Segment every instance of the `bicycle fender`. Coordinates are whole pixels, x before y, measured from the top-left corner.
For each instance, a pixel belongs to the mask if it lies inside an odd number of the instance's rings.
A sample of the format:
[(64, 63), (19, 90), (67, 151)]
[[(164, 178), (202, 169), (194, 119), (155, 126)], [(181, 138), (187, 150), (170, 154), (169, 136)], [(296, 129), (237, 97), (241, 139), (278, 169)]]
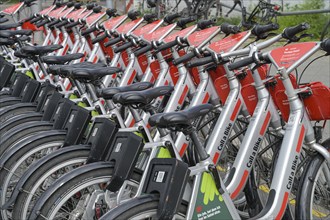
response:
[(64, 130), (52, 130), (50, 131), (40, 132), (23, 140), (16, 145), (6, 151), (1, 157), (0, 166), (0, 170), (3, 169), (4, 166), (7, 160), (10, 158), (17, 152), (23, 148), (27, 145), (31, 143), (39, 140), (44, 138), (59, 135), (66, 135), (66, 131)]
[(88, 164), (73, 170), (69, 173), (63, 176), (56, 181), (56, 184), (51, 185), (42, 195), (38, 200), (30, 214), (29, 220), (30, 219), (37, 219), (38, 215), (36, 214), (36, 210), (40, 210), (43, 205), (46, 201), (49, 196), (58, 190), (58, 188), (75, 177), (94, 170), (96, 169), (105, 168), (113, 169), (114, 165), (113, 163), (109, 162), (95, 162), (97, 163)]
[(27, 123), (32, 122), (28, 120), (30, 119), (34, 122), (38, 121), (39, 123), (42, 116), (39, 112), (27, 112), (29, 113), (17, 115), (5, 121), (5, 122), (0, 125), (0, 130), (1, 130), (15, 122), (22, 120), (23, 120), (22, 123)]
[(56, 151), (42, 158), (38, 161), (30, 168), (25, 172), (24, 173), (17, 183), (14, 189), (10, 198), (1, 208), (2, 209), (8, 209), (11, 205), (15, 203), (16, 200), (18, 195), (25, 188), (23, 188), (26, 182), (33, 173), (35, 172), (42, 166), (50, 160), (52, 159), (60, 156), (67, 153), (72, 152), (84, 150), (90, 150), (90, 145), (72, 145), (74, 146), (69, 146), (61, 149), (61, 150)]
[(144, 195), (130, 199), (129, 202), (126, 202), (121, 204), (110, 211), (108, 212), (99, 219), (101, 220), (117, 219), (118, 214), (121, 214), (121, 210), (123, 209), (128, 210), (135, 207), (137, 205), (143, 203), (155, 201), (158, 201), (159, 197), (158, 195), (154, 194), (147, 194), (149, 195)]
[[(52, 123), (43, 121), (29, 121), (31, 122), (27, 122), (20, 126), (13, 127), (13, 128), (5, 132), (4, 134), (8, 134), (6, 135), (1, 136), (1, 140), (0, 143), (2, 143), (6, 141), (10, 138), (17, 134), (26, 130), (40, 126), (49, 126), (51, 130), (52, 126)], [(0, 128), (1, 129), (2, 125)], [(44, 131), (46, 131), (45, 129)]]
[[(16, 103), (16, 104), (9, 106), (7, 106), (1, 109), (0, 112), (0, 116), (2, 116), (2, 115), (15, 110), (15, 109), (24, 108), (31, 108), (31, 111), (34, 112), (36, 107), (36, 104), (30, 103)], [(1, 107), (1, 102), (0, 105)]]

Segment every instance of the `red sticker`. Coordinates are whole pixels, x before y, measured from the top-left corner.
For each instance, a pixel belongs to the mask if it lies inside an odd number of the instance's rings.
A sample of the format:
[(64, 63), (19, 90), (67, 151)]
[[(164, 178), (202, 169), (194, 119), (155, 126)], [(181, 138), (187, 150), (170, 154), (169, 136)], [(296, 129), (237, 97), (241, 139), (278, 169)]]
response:
[(105, 29), (110, 30), (111, 30), (117, 26), (126, 19), (126, 15), (121, 15), (123, 16), (114, 17), (110, 19), (105, 22), (104, 21), (104, 25)]
[(197, 47), (206, 40), (215, 32), (220, 28), (216, 26), (215, 27), (211, 27), (194, 33), (188, 36), (189, 45), (192, 46)]
[(92, 15), (87, 18), (86, 19), (86, 23), (90, 26), (102, 18), (106, 13), (104, 12), (99, 12), (101, 13), (97, 13)]
[(38, 13), (42, 15), (47, 15), (50, 11), (54, 9), (55, 6), (53, 5), (45, 9), (40, 12)]
[(146, 40), (150, 41), (162, 39), (160, 38), (165, 37), (163, 36), (169, 33), (167, 32), (170, 32), (175, 25), (176, 24), (171, 24), (163, 27), (161, 27), (154, 31), (150, 33), (145, 34), (144, 33), (143, 38)]
[(2, 11), (2, 13), (9, 14), (7, 15), (15, 14), (24, 4), (24, 2), (23, 2), (16, 4), (7, 8)]
[(215, 52), (218, 53), (228, 52), (231, 49), (239, 42), (248, 34), (248, 31), (244, 32), (238, 33), (237, 34), (229, 36), (225, 38), (215, 42), (211, 43), (208, 47)]
[(136, 27), (134, 26), (140, 23), (138, 22), (141, 22), (143, 18), (139, 18), (139, 19), (134, 20), (130, 22), (124, 24), (117, 28), (116, 30), (119, 34), (123, 33), (124, 34), (128, 32), (134, 27)]
[(170, 36), (165, 37), (163, 41), (166, 43), (174, 41), (176, 38), (177, 37), (187, 37), (187, 36), (195, 27), (195, 25), (194, 25), (192, 26), (191, 26), (180, 31), (178, 31), (174, 33), (169, 35)]
[(61, 13), (65, 8), (65, 6), (63, 6), (59, 8), (52, 11), (48, 14), (49, 17), (53, 17), (57, 16), (57, 14)]
[(142, 36), (144, 34), (149, 33), (155, 29), (161, 21), (162, 20), (158, 20), (156, 21), (155, 21), (152, 23), (146, 25), (133, 31), (132, 33), (137, 36)]
[(305, 42), (303, 43), (291, 44), (286, 46), (275, 49), (270, 52), (270, 55), (273, 59), (277, 65), (279, 67), (283, 67), (288, 68), (310, 51), (318, 44), (314, 42)]
[(77, 17), (83, 12), (84, 12), (85, 9), (83, 8), (81, 9), (79, 9), (72, 12), (66, 16), (68, 19), (73, 19)]

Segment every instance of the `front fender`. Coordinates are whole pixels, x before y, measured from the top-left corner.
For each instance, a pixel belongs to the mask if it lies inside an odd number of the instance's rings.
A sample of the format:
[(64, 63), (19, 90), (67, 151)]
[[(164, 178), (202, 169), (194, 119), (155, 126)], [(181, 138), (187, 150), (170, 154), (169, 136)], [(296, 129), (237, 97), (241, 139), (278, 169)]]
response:
[(24, 186), (26, 182), (33, 173), (35, 172), (42, 166), (50, 160), (61, 156), (66, 154), (70, 152), (85, 150), (90, 150), (90, 145), (75, 145), (71, 146), (65, 147), (46, 156), (42, 158), (38, 161), (30, 168), (25, 172), (24, 173), (17, 183), (14, 190), (13, 191), (11, 197), (1, 208), (2, 209), (6, 209), (10, 207), (16, 200), (19, 193)]

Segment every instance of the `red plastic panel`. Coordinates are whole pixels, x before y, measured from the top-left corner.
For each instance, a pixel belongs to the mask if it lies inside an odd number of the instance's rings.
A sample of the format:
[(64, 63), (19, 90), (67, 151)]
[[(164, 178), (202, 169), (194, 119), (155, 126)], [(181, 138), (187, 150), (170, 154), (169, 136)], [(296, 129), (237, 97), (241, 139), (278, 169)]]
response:
[(41, 15), (46, 15), (55, 7), (53, 5), (49, 7), (44, 9), (40, 12), (38, 13)]
[(321, 82), (314, 82), (304, 86), (303, 87), (307, 86), (311, 89), (312, 95), (307, 97), (303, 98), (303, 100), (306, 110), (309, 115), (311, 120), (319, 121), (320, 120), (326, 120), (330, 119), (330, 91), (329, 87), (328, 87)]
[(218, 31), (219, 27), (218, 26), (214, 26), (200, 31), (195, 32), (190, 35), (189, 35), (187, 39), (188, 39), (189, 45), (196, 47), (197, 47), (207, 39), (215, 32)]
[(117, 26), (122, 22), (123, 22), (124, 18), (125, 20), (127, 16), (125, 15), (121, 15), (123, 16), (114, 17), (104, 22), (104, 28), (108, 30), (112, 30), (113, 28)]
[(144, 54), (140, 55), (138, 58), (138, 62), (141, 69), (144, 74), (148, 66), (148, 60), (146, 55)]
[(158, 77), (160, 73), (160, 66), (158, 60), (153, 61), (150, 65), (150, 68), (153, 75), (153, 80), (152, 78), (151, 82), (155, 82), (155, 81)]
[(230, 91), (229, 82), (226, 76), (224, 75), (215, 80), (214, 83), (215, 88), (222, 103), (223, 104), (225, 103)]
[(87, 10), (87, 11), (84, 12), (78, 15), (77, 18), (74, 18), (76, 22), (77, 20), (78, 19), (83, 19), (90, 14), (91, 14), (91, 12)]
[(129, 31), (143, 19), (144, 18), (140, 18), (135, 20), (134, 20), (121, 25), (121, 26), (116, 29), (117, 32), (120, 33), (127, 33)]
[(63, 6), (61, 7), (56, 9), (52, 11), (48, 14), (49, 17), (53, 17), (58, 16), (56, 15), (60, 13), (64, 10), (65, 6)]
[(303, 56), (314, 48), (317, 44), (314, 42), (305, 42), (303, 43), (289, 44), (289, 45), (282, 47), (277, 48), (271, 51), (270, 55), (273, 59), (277, 65), (277, 66), (282, 67), (288, 68), (293, 65), (296, 61), (303, 57)]
[(96, 20), (97, 21), (103, 17), (106, 13), (104, 12), (101, 12), (97, 13), (87, 17), (86, 19), (86, 23), (89, 25), (93, 24)]
[(162, 20), (157, 20), (153, 22), (144, 26), (133, 31), (132, 33), (137, 36), (142, 36), (143, 34), (150, 33), (161, 21)]
[(70, 13), (65, 17), (69, 19), (74, 19), (79, 16), (82, 12), (84, 12), (85, 9), (83, 8), (76, 10)]
[(195, 27), (195, 25), (191, 26), (182, 30), (176, 32), (171, 34), (163, 39), (164, 42), (166, 43), (174, 41), (176, 38), (177, 37), (186, 37)]
[(234, 46), (248, 34), (248, 31), (244, 32), (238, 33), (237, 34), (231, 35), (225, 38), (215, 42), (211, 43), (208, 47), (215, 52), (218, 53), (226, 52), (233, 48)]
[(148, 41), (158, 40), (162, 38), (166, 34), (175, 26), (175, 24), (171, 24), (163, 27), (161, 27), (154, 31), (150, 33), (145, 34), (144, 33), (143, 38)]
[(68, 8), (66, 9), (60, 13), (53, 17), (58, 18), (65, 17), (67, 15), (72, 11), (73, 11), (73, 8)]
[(250, 115), (253, 115), (253, 113), (258, 101), (258, 97), (257, 92), (255, 88), (252, 84), (249, 84), (242, 86), (241, 92), (248, 111)]
[(24, 2), (23, 2), (16, 4), (9, 7), (3, 10), (2, 13), (9, 14), (7, 15), (15, 14), (24, 4)]
[[(275, 78), (276, 82), (277, 82), (275, 86), (272, 86), (268, 87), (268, 89), (273, 99), (275, 104), (280, 111), (284, 120), (287, 121), (289, 117), (290, 109), (287, 97), (285, 93), (285, 88), (282, 82), (279, 78), (281, 76), (277, 75)], [(290, 78), (292, 85), (293, 83), (294, 88), (297, 88), (296, 79), (294, 75), (290, 74)]]

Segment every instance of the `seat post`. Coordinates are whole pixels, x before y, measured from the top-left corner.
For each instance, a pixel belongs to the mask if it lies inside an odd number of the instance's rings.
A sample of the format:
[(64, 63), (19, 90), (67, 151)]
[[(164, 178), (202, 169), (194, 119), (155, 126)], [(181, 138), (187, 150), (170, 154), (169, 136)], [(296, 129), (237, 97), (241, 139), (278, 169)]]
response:
[(206, 151), (201, 142), (195, 129), (191, 129), (193, 130), (189, 133), (189, 135), (199, 155), (201, 160), (206, 160), (209, 156)]

